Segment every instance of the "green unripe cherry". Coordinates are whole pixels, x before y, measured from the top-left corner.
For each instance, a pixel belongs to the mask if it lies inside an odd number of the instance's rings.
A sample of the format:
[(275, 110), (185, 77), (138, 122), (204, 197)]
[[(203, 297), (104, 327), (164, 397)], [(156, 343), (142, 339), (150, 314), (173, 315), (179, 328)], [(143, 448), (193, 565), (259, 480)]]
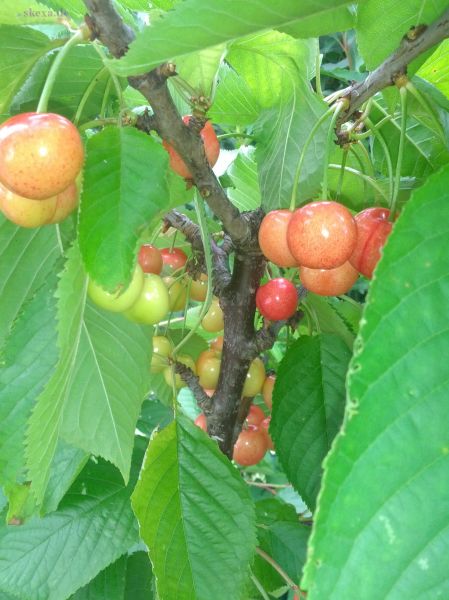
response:
[(88, 294), (92, 301), (103, 309), (113, 312), (123, 312), (130, 308), (138, 298), (142, 290), (144, 283), (144, 277), (143, 272), (140, 266), (136, 265), (133, 276), (129, 285), (125, 290), (120, 289), (111, 293), (105, 290), (90, 278), (88, 285)]
[(151, 365), (150, 369), (151, 373), (158, 373), (163, 371), (168, 365), (167, 361), (167, 357), (171, 355), (172, 349), (172, 345), (168, 338), (164, 336), (154, 336), (152, 340), (153, 352), (151, 360)]
[(152, 325), (161, 321), (167, 314), (169, 310), (169, 297), (167, 289), (160, 276), (153, 274), (145, 274), (144, 277), (143, 287), (140, 294), (132, 306), (125, 311), (125, 315), (130, 319), (139, 323)]

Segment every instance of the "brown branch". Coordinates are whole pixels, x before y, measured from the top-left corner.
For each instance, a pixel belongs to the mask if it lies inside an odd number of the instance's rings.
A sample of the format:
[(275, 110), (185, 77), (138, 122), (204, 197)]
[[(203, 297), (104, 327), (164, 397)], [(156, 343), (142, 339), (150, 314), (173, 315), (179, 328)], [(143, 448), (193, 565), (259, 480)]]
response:
[[(235, 206), (231, 203), (212, 170), (206, 158), (203, 144), (199, 134), (200, 123), (192, 119), (192, 127), (184, 125), (167, 87), (167, 79), (176, 74), (174, 65), (168, 62), (143, 75), (127, 78), (130, 85), (142, 93), (153, 109), (152, 125), (162, 138), (172, 145), (185, 162), (201, 195), (222, 223), (225, 230), (231, 237), (235, 245), (245, 246), (250, 240), (251, 228)], [(125, 25), (115, 10), (111, 0), (83, 0), (89, 12), (86, 22), (93, 33), (109, 50), (114, 57), (119, 58), (125, 54), (134, 36), (133, 32)]]
[(408, 65), (416, 58), (449, 36), (449, 8), (438, 19), (428, 26), (418, 24), (405, 35), (398, 49), (385, 60), (382, 64), (369, 74), (364, 81), (351, 86), (339, 92), (339, 97), (345, 98), (349, 103), (348, 108), (341, 113), (338, 121), (340, 125), (345, 122), (371, 97), (384, 88), (395, 84), (399, 77), (406, 75)]
[(175, 373), (179, 374), (189, 388), (193, 393), (198, 405), (206, 415), (210, 414), (212, 403), (211, 399), (205, 392), (203, 388), (200, 384), (198, 378), (189, 367), (180, 362), (175, 362), (174, 367)]

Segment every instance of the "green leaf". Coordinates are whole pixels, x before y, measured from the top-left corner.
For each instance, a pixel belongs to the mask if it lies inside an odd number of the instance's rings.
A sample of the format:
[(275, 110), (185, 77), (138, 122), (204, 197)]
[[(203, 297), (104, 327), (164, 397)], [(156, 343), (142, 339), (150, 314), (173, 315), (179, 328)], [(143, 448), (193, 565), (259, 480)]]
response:
[(278, 370), (274, 391), (272, 417), (270, 431), (276, 447), (276, 452), (289, 480), (298, 491), (310, 509), (314, 509), (321, 479), (321, 464), (329, 449), (342, 421), (345, 402), (345, 377), (351, 353), (342, 340), (335, 335), (324, 334), (314, 337), (302, 336), (288, 350)]
[(86, 13), (86, 8), (82, 0), (38, 0), (55, 11), (63, 14), (68, 15), (75, 19), (82, 19)]
[(176, 70), (179, 76), (192, 87), (199, 96), (211, 97), (214, 88), (219, 67), (222, 60), (226, 52), (226, 45), (222, 44), (217, 46), (203, 50), (191, 55), (186, 55), (176, 60)]
[(212, 121), (222, 124), (228, 124), (234, 127), (248, 125), (254, 123), (257, 119), (260, 112), (260, 107), (256, 97), (251, 91), (244, 78), (226, 64), (223, 64), (219, 71), (219, 80), (213, 104), (208, 114)]
[(2, 84), (0, 95), (0, 113), (7, 112), (14, 95), (21, 87), (30, 71), (37, 61), (51, 49), (60, 45), (60, 41), (53, 42), (44, 34), (31, 28), (8, 25), (0, 25), (0, 76)]
[(132, 497), (132, 503), (140, 525), (141, 535), (148, 547), (154, 570), (160, 600), (190, 600), (194, 598), (198, 600), (240, 598), (248, 575), (248, 567), (255, 548), (254, 509), (247, 490), (237, 471), (207, 436), (186, 417), (179, 415), (177, 419), (153, 439), (149, 445), (140, 478)]
[(233, 43), (227, 56), (227, 60), (245, 80), (260, 105), (264, 108), (268, 108), (276, 104), (295, 87), (298, 77), (309, 80), (314, 76), (315, 68), (315, 57), (318, 49), (317, 40), (298, 40), (277, 31), (271, 31), (258, 34), (246, 39)]
[(348, 321), (342, 312), (337, 309), (340, 302), (328, 297), (324, 297), (311, 293), (309, 293), (303, 303), (312, 311), (313, 316), (317, 321), (320, 331), (324, 333), (334, 334), (341, 338), (351, 351), (352, 350), (355, 337), (355, 329), (352, 322)]
[(204, 4), (203, 0), (188, 0), (179, 4), (162, 19), (142, 31), (131, 45), (129, 51), (121, 60), (110, 60), (111, 66), (118, 75), (135, 75), (143, 73), (168, 60), (186, 55), (268, 29), (276, 28), (294, 23), (312, 15), (325, 15), (337, 6), (348, 4), (345, 0), (321, 0), (318, 5), (315, 0), (305, 0), (299, 4), (291, 0), (279, 0), (274, 11), (270, 0), (216, 0), (212, 3)]
[(125, 487), (119, 473), (113, 466), (102, 461), (96, 464), (91, 460), (64, 499), (57, 511), (41, 519), (34, 518), (20, 527), (4, 526), (0, 529), (0, 590), (30, 600), (60, 600), (75, 592), (77, 588), (86, 584), (108, 565), (117, 559), (138, 541), (136, 522), (129, 501), (132, 486)]
[(418, 75), (434, 85), (438, 89), (449, 99), (449, 80), (448, 76), (449, 72), (449, 63), (448, 59), (449, 51), (449, 40), (443, 40), (432, 54), (420, 68), (416, 75)]
[(317, 37), (354, 28), (356, 24), (356, 11), (354, 6), (341, 6), (330, 10), (325, 14), (313, 15), (293, 24), (282, 27), (281, 31), (294, 37), (305, 38)]
[[(370, 70), (374, 69), (400, 45), (402, 38), (411, 27), (425, 24), (428, 25), (443, 13), (447, 6), (446, 0), (437, 0), (430, 2), (423, 0), (407, 0), (407, 2), (397, 2), (397, 0), (366, 0), (358, 7), (357, 26), (357, 39), (360, 52), (366, 63), (366, 67)], [(413, 65), (408, 67), (409, 76), (413, 74), (416, 69)]]
[[(289, 99), (278, 107), (265, 110), (262, 114), (257, 125), (256, 136), (256, 158), (259, 169), (259, 181), (263, 201), (262, 206), (266, 211), (289, 206), (300, 155), (311, 129), (328, 107), (311, 89), (307, 82), (299, 79), (296, 86), (292, 91)], [(318, 191), (324, 168), (323, 164), (325, 143), (329, 123), (325, 122), (315, 133), (313, 141), (309, 146), (301, 169), (296, 202), (304, 201)]]
[(43, 285), (34, 297), (26, 306), (9, 336), (5, 350), (5, 364), (0, 370), (0, 484), (24, 481), (24, 441), (26, 426), (35, 399), (43, 388), (54, 370), (58, 357), (56, 326), (56, 302), (53, 296), (56, 286), (56, 276), (51, 276), (48, 281), (48, 285)]
[[(449, 275), (446, 256), (449, 222), (449, 170), (447, 166), (415, 191), (396, 223), (372, 281), (348, 381), (348, 401), (345, 424), (327, 460), (317, 516), (311, 541), (304, 585), (311, 600), (402, 598), (411, 597), (430, 598), (447, 597), (449, 590), (449, 581), (444, 549), (448, 545), (447, 510), (449, 499), (446, 477), (449, 465), (447, 397), (449, 393), (446, 356), (449, 316), (443, 308), (449, 302)], [(354, 563), (357, 562), (357, 577), (354, 579)]]
[(239, 210), (243, 211), (254, 210), (260, 206), (261, 202), (261, 196), (258, 179), (257, 166), (254, 156), (255, 152), (252, 147), (244, 147), (240, 149), (237, 159), (232, 163), (227, 172), (233, 186), (227, 189), (228, 196), (231, 201)]
[(120, 285), (126, 286), (130, 281), (136, 258), (136, 249), (141, 229), (155, 218), (159, 217), (171, 207), (166, 178), (168, 154), (153, 138), (133, 128), (108, 127), (87, 141), (87, 160), (84, 172), (83, 191), (79, 222), (79, 236), (80, 246), (86, 268), (92, 278), (107, 289), (114, 290)]
[[(83, 98), (84, 94), (88, 95), (80, 116), (81, 123), (97, 116), (99, 112), (110, 77), (95, 49), (90, 45), (80, 45), (72, 48), (64, 58), (63, 67), (58, 71), (48, 104), (48, 111), (63, 115), (72, 120), (75, 116), (79, 105)], [(54, 52), (45, 56), (38, 62), (21, 88), (12, 101), (11, 112), (17, 113), (35, 110), (44, 84), (57, 53)], [(114, 86), (111, 86), (109, 94), (112, 100), (117, 98)]]
[(86, 586), (77, 591), (71, 598), (71, 600), (123, 600), (125, 591), (125, 581), (127, 560), (127, 556), (123, 556), (102, 571)]
[(155, 428), (161, 429), (169, 424), (173, 418), (173, 410), (159, 400), (155, 397), (150, 397), (144, 401), (139, 419), (137, 423), (137, 429), (142, 433), (150, 438)]
[(50, 272), (54, 270), (56, 261), (60, 255), (57, 234), (57, 226), (48, 226), (35, 229), (28, 229), (17, 226), (8, 221), (0, 213), (0, 349), (3, 345), (4, 338), (7, 334), (14, 320), (20, 312), (24, 302), (34, 294), (46, 280)]
[(149, 364), (151, 349), (149, 328), (141, 327), (129, 322), (120, 315), (99, 310), (86, 301), (86, 277), (83, 270), (77, 246), (70, 250), (67, 264), (58, 288), (58, 342), (61, 354), (57, 369), (39, 398), (31, 417), (28, 435), (27, 462), (37, 500), (41, 504), (46, 489), (58, 439), (60, 435), (68, 442), (88, 452), (102, 456), (118, 466), (125, 480), (128, 478), (135, 426), (142, 402), (149, 385)]

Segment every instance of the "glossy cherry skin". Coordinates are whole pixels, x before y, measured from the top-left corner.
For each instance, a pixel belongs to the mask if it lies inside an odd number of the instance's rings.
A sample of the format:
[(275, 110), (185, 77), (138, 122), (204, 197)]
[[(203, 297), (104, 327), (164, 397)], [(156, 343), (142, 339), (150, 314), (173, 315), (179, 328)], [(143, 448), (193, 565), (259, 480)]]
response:
[(217, 332), (222, 330), (224, 326), (224, 319), (222, 310), (220, 306), (217, 298), (213, 298), (210, 306), (207, 312), (202, 321), (202, 326), (206, 331), (211, 332)]
[(259, 406), (252, 404), (250, 407), (246, 420), (247, 425), (255, 426), (259, 426), (261, 422), (265, 419), (265, 414), (263, 410)]
[[(218, 159), (220, 148), (219, 142), (212, 125), (208, 120), (200, 133), (204, 146), (206, 157), (210, 165), (214, 166)], [(186, 179), (193, 179), (190, 171), (185, 163), (173, 147), (168, 142), (164, 141), (163, 145), (169, 153), (170, 159), (169, 163), (171, 168), (180, 176)], [(183, 116), (183, 121), (187, 126), (191, 117), (190, 115)]]
[(176, 271), (179, 271), (186, 264), (187, 260), (187, 256), (182, 249), (178, 248), (164, 248), (160, 250), (163, 263), (163, 272), (169, 275)]
[(350, 259), (351, 264), (363, 275), (370, 279), (377, 264), (380, 258), (382, 249), (392, 229), (392, 224), (389, 220), (390, 214), (390, 210), (383, 208), (369, 208), (355, 215), (355, 220), (357, 227), (357, 239), (355, 247)]
[(272, 321), (288, 319), (295, 313), (298, 301), (298, 297), (296, 288), (291, 281), (284, 278), (275, 278), (258, 288), (256, 295), (256, 305), (262, 315), (268, 320)]
[(234, 447), (233, 454), (233, 460), (241, 466), (251, 466), (257, 464), (264, 457), (267, 450), (267, 439), (265, 433), (259, 429), (254, 427), (250, 427), (247, 429), (243, 429), (239, 435)]
[(350, 212), (345, 206), (333, 201), (325, 201), (323, 202), (312, 202), (296, 210), (292, 217), (287, 230), (287, 242), (290, 250), (299, 265), (315, 269), (331, 269), (339, 266), (348, 260), (352, 253), (356, 244), (357, 230), (355, 222)]
[(138, 261), (144, 273), (153, 273), (158, 275), (161, 273), (163, 264), (161, 253), (158, 248), (149, 243), (141, 245), (138, 255)]
[(221, 364), (221, 360), (216, 356), (210, 356), (202, 360), (199, 365), (197, 361), (197, 372), (199, 379), (200, 384), (203, 388), (210, 389), (215, 389), (217, 385), (219, 377)]
[(270, 411), (272, 407), (272, 398), (273, 390), (276, 378), (276, 375), (271, 374), (266, 377), (263, 385), (262, 392), (264, 403)]
[(205, 415), (203, 414), (205, 413), (200, 413), (196, 418), (194, 421), (195, 425), (196, 425), (202, 429), (203, 431), (207, 432), (207, 420)]
[(150, 369), (151, 373), (158, 373), (163, 371), (168, 365), (167, 358), (171, 355), (172, 349), (172, 344), (168, 338), (164, 336), (153, 336), (152, 341), (153, 352), (151, 358)]
[(272, 439), (269, 433), (269, 428), (271, 420), (271, 416), (269, 416), (262, 421), (259, 426), (260, 430), (264, 432), (266, 436), (267, 442), (267, 448), (271, 450), (274, 450), (274, 444)]
[(169, 310), (169, 298), (167, 289), (160, 276), (153, 274), (144, 274), (144, 280), (143, 287), (137, 299), (129, 309), (125, 311), (125, 316), (134, 321), (139, 323), (151, 325), (155, 324), (162, 320), (167, 314)]
[(57, 205), (57, 198), (56, 196), (43, 200), (33, 200), (16, 194), (0, 184), (0, 210), (8, 220), (22, 227), (31, 228), (39, 227), (49, 223), (53, 217), (55, 213)]
[(206, 274), (202, 273), (197, 279), (192, 279), (190, 285), (190, 299), (201, 302), (205, 300), (207, 292), (208, 278)]
[(125, 290), (121, 288), (116, 291), (111, 293), (105, 290), (92, 279), (89, 280), (87, 291), (92, 301), (102, 308), (112, 312), (122, 312), (131, 308), (140, 296), (143, 290), (144, 282), (144, 275), (139, 265), (136, 265), (131, 282)]
[(353, 286), (357, 280), (359, 275), (357, 270), (351, 264), (348, 260), (344, 264), (333, 269), (308, 269), (306, 266), (299, 269), (300, 278), (303, 286), (313, 293), (323, 296), (336, 296), (347, 293)]
[(210, 348), (216, 351), (221, 353), (223, 349), (224, 337), (221, 335), (216, 338), (210, 342)]
[(10, 190), (19, 195), (32, 199), (46, 199), (63, 191), (74, 181), (83, 166), (84, 156), (83, 144), (77, 129), (70, 121), (60, 115), (49, 113), (23, 113), (10, 118), (0, 126), (0, 181)]
[(284, 209), (271, 211), (267, 214), (262, 221), (258, 234), (259, 244), (264, 255), (268, 260), (281, 267), (293, 267), (298, 264), (290, 251), (287, 242), (287, 229), (293, 214), (291, 211)]
[(185, 308), (187, 295), (187, 291), (182, 281), (172, 277), (163, 277), (164, 284), (166, 285), (169, 296), (169, 309), (174, 312), (182, 310)]
[(251, 363), (246, 378), (242, 393), (242, 397), (253, 397), (261, 392), (266, 375), (264, 365), (262, 360), (257, 357)]
[(79, 189), (76, 183), (71, 183), (67, 189), (56, 195), (56, 209), (52, 219), (48, 222), (53, 224), (62, 222), (65, 219), (75, 210), (78, 205), (79, 199)]

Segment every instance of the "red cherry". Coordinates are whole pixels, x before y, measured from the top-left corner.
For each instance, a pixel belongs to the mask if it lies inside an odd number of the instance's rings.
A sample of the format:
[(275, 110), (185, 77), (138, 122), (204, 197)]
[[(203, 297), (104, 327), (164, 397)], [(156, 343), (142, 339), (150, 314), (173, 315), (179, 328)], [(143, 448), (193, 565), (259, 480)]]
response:
[(247, 429), (243, 429), (240, 434), (234, 446), (233, 455), (233, 460), (240, 465), (245, 466), (249, 466), (257, 464), (265, 455), (267, 448), (267, 439), (265, 433), (256, 427), (250, 427)]
[(260, 430), (264, 432), (266, 436), (267, 440), (267, 445), (268, 449), (273, 450), (274, 450), (274, 444), (272, 439), (269, 433), (269, 428), (271, 420), (271, 416), (269, 416), (262, 421), (259, 426)]
[(260, 247), (265, 257), (276, 265), (283, 267), (293, 267), (297, 264), (288, 247), (287, 240), (287, 229), (293, 214), (290, 210), (275, 210), (268, 213), (264, 218), (260, 226), (258, 237)]
[(330, 201), (310, 203), (296, 210), (291, 219), (287, 233), (287, 242), (290, 250), (299, 265), (315, 269), (331, 269), (339, 266), (348, 260), (355, 247), (357, 231), (355, 221), (347, 208), (339, 203)]
[(164, 271), (170, 274), (182, 268), (186, 264), (187, 260), (187, 256), (182, 249), (178, 248), (164, 248), (160, 250), (160, 252), (162, 258)]
[[(208, 120), (199, 134), (203, 140), (206, 157), (210, 165), (214, 166), (218, 159), (220, 148), (219, 142), (212, 125)], [(170, 155), (170, 166), (177, 174), (186, 179), (192, 179), (192, 175), (185, 163), (173, 147), (168, 142), (164, 141), (163, 145)], [(187, 126), (192, 116), (188, 115), (183, 117), (183, 121)]]
[(205, 413), (202, 413), (198, 415), (194, 421), (195, 425), (196, 425), (202, 429), (203, 431), (207, 432), (207, 420), (205, 415), (203, 414)]
[(390, 211), (384, 208), (368, 208), (356, 215), (355, 220), (357, 227), (357, 239), (355, 247), (350, 260), (352, 266), (358, 270), (361, 274), (370, 279), (381, 255), (381, 251), (392, 229), (392, 223), (389, 221)]
[(83, 143), (75, 126), (63, 116), (51, 113), (23, 113), (10, 118), (0, 126), (0, 180), (8, 189), (21, 196), (31, 199), (47, 199), (67, 189), (75, 180), (83, 165), (84, 157)]
[(142, 245), (139, 251), (138, 258), (139, 263), (145, 273), (153, 273), (159, 275), (161, 272), (163, 264), (161, 253), (158, 248), (150, 244), (142, 244)]
[(310, 269), (306, 267), (300, 267), (299, 272), (301, 281), (305, 288), (316, 294), (324, 296), (335, 296), (344, 294), (350, 290), (358, 278), (358, 272), (348, 260), (341, 266), (331, 269)]
[(290, 318), (295, 313), (298, 301), (297, 291), (294, 285), (288, 280), (284, 278), (275, 278), (259, 288), (256, 293), (256, 305), (262, 315), (269, 320), (281, 320)]
[(259, 406), (252, 404), (250, 407), (248, 414), (246, 418), (246, 423), (251, 426), (259, 426), (261, 422), (265, 419), (265, 414), (263, 410)]

